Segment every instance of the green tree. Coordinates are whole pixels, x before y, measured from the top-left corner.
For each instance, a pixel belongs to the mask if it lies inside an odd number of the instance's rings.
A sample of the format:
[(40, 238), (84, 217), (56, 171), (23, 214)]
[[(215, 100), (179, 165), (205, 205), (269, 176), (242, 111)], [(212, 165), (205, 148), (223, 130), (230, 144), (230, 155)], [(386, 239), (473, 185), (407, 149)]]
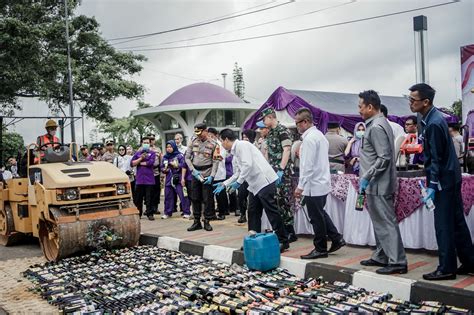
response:
[(243, 77), (243, 71), (241, 67), (239, 67), (237, 61), (234, 66), (233, 74), (234, 92), (237, 96), (243, 100), (244, 100), (245, 94), (245, 85)]
[(451, 108), (453, 113), (458, 117), (461, 122), (462, 118), (462, 100), (457, 100), (452, 104)]
[[(128, 117), (119, 118), (115, 119), (111, 122), (104, 122), (99, 125), (99, 130), (110, 138), (114, 139), (115, 142), (119, 144), (129, 144), (135, 147), (140, 143), (142, 137), (150, 133), (152, 133), (158, 136), (158, 131), (152, 123), (143, 118), (135, 117), (130, 113)], [(137, 109), (141, 109), (150, 107), (150, 105), (144, 102), (140, 101), (137, 106)], [(160, 138), (156, 143), (160, 144)]]
[[(20, 108), (19, 97), (36, 98), (46, 101), (53, 110), (69, 105), (67, 65), (67, 48), (65, 34), (64, 1), (0, 1), (0, 40), (2, 48), (0, 55), (0, 111), (4, 114), (11, 114), (13, 110)], [(78, 4), (76, 0), (69, 0), (69, 26), (74, 103), (82, 108), (86, 115), (99, 121), (111, 120), (111, 102), (118, 97), (125, 97), (129, 99), (137, 99), (143, 94), (144, 88), (129, 78), (142, 70), (141, 62), (147, 59), (143, 56), (118, 51), (103, 39), (100, 33), (99, 24), (94, 18), (81, 15), (75, 16), (74, 11)]]
[(23, 154), (25, 145), (23, 137), (19, 134), (14, 132), (4, 132), (2, 138), (2, 143), (3, 145), (1, 149), (3, 150), (3, 159), (1, 162), (4, 166), (6, 162), (10, 156), (17, 157), (19, 150), (20, 150)]

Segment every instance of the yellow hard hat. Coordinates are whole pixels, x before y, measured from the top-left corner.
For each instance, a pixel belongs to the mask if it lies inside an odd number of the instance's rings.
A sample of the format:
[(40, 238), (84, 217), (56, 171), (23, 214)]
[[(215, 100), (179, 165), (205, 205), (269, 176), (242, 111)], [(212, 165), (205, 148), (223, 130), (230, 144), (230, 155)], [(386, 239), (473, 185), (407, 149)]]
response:
[(45, 128), (57, 128), (58, 126), (58, 125), (55, 120), (51, 119), (47, 121), (45, 125)]

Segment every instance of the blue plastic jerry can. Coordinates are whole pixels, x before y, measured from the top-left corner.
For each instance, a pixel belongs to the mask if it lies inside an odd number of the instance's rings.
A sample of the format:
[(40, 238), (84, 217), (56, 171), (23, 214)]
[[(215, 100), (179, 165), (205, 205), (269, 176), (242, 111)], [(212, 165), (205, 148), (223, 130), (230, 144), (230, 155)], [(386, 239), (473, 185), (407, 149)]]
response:
[(258, 233), (244, 237), (243, 245), (245, 261), (248, 268), (252, 270), (265, 271), (271, 270), (277, 268), (280, 263), (280, 248), (277, 236), (273, 233)]

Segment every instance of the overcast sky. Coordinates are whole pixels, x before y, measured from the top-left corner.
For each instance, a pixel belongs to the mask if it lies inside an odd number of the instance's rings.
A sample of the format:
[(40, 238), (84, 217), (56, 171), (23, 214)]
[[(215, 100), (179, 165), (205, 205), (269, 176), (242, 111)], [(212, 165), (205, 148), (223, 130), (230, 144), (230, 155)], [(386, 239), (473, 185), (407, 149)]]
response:
[[(429, 82), (438, 91), (435, 101), (436, 106), (449, 106), (455, 100), (461, 98), (460, 79), (460, 46), (474, 43), (474, 0), (462, 0), (452, 4), (379, 19), (267, 38), (208, 46), (168, 50), (136, 51), (148, 57), (143, 70), (136, 80), (146, 86), (144, 101), (156, 106), (175, 90), (195, 82), (207, 82), (223, 85), (221, 73), (227, 72), (227, 88), (232, 89), (232, 72), (235, 61), (243, 68), (246, 98), (261, 105), (279, 85), (287, 88), (356, 93), (368, 89), (376, 89), (380, 94), (400, 96), (408, 93), (407, 89), (415, 82), (413, 16), (424, 14), (428, 18)], [(312, 14), (235, 32), (225, 32), (351, 2), (346, 0), (306, 1), (297, 0), (292, 3), (261, 12), (200, 27), (156, 36), (115, 46), (124, 48), (145, 45), (144, 49), (189, 45), (236, 39), (289, 31), (330, 24), (449, 2), (451, 0), (359, 0), (352, 3)], [(156, 32), (189, 25), (229, 14), (267, 3), (259, 9), (287, 2), (283, 0), (276, 1), (212, 0), (82, 0), (79, 13), (95, 17), (101, 25), (102, 35), (108, 39)], [(24, 135), (26, 141), (32, 141), (38, 133), (43, 132), (43, 122), (30, 122), (16, 125), (16, 130)], [(113, 110), (116, 117), (126, 116), (136, 106), (135, 102), (121, 99), (114, 103)], [(48, 115), (47, 105), (36, 102), (24, 103), (25, 110), (18, 115)], [(225, 33), (217, 36), (165, 45), (161, 43), (209, 35), (216, 33)], [(90, 139), (89, 134), (94, 125), (93, 121), (86, 121), (86, 141)], [(80, 123), (77, 129), (78, 142), (82, 142)]]

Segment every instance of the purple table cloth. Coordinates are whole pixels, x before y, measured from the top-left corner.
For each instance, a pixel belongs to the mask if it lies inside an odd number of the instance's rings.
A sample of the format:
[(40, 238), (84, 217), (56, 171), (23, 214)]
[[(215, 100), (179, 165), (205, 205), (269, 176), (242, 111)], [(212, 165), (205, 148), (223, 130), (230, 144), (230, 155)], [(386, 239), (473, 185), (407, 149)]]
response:
[[(406, 178), (398, 177), (398, 190), (395, 194), (395, 205), (396, 215), (399, 222), (408, 217), (422, 205), (421, 198), (421, 192), (418, 181), (426, 179), (423, 177)], [(467, 217), (474, 203), (474, 176), (470, 175), (462, 175), (462, 186), (461, 190), (463, 203), (464, 213)], [(358, 178), (353, 175), (337, 175), (340, 176), (348, 176), (350, 181), (356, 190), (358, 190)], [(339, 195), (343, 189), (337, 189)]]

